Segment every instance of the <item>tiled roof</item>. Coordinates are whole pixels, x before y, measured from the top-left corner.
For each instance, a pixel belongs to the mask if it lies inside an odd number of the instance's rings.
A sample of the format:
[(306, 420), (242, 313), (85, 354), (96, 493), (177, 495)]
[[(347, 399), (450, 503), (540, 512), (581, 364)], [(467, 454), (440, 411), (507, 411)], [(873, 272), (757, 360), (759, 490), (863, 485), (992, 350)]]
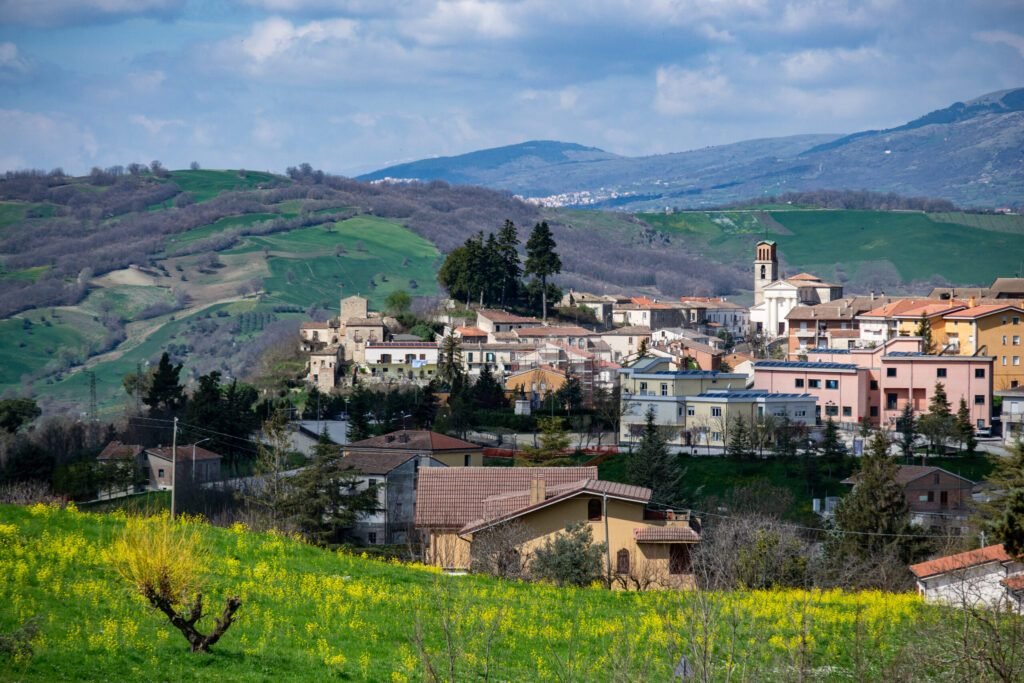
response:
[(903, 311), (891, 317), (902, 318), (919, 319), (923, 317), (928, 317), (944, 313), (951, 313), (963, 308), (963, 305), (953, 304), (949, 301), (932, 301)]
[[(908, 465), (898, 465), (895, 477), (895, 481), (903, 486), (920, 478), (937, 472), (941, 472), (964, 481), (970, 486), (974, 486), (974, 482), (942, 468), (934, 466)], [(846, 484), (855, 484), (858, 476), (854, 474), (840, 482)]]
[(569, 484), (598, 477), (597, 467), (483, 467), (427, 468), (420, 471), (418, 486), (415, 517), (417, 527), (450, 528), (458, 529), (470, 522), (485, 517), (484, 500), (492, 496), (529, 491), (530, 480), (539, 479), (544, 480), (547, 487)]
[(916, 564), (910, 566), (910, 571), (919, 578), (927, 578), (937, 575), (994, 562), (1008, 562), (1012, 560), (1001, 543), (985, 547)]
[(136, 457), (144, 448), (140, 445), (124, 444), (118, 440), (114, 440), (107, 444), (98, 456), (98, 460), (123, 459)]
[(1007, 311), (1014, 311), (1018, 313), (1024, 313), (1024, 309), (1014, 305), (1000, 305), (993, 304), (989, 305), (981, 305), (955, 311), (943, 317), (950, 319), (976, 319)]
[(544, 500), (530, 504), (530, 491), (526, 490), (486, 497), (483, 502), (483, 513), (481, 517), (468, 523), (461, 529), (460, 533), (473, 533), (487, 527), (522, 515), (577, 495), (587, 493), (629, 500), (639, 503), (648, 503), (652, 493), (648, 488), (620, 483), (593, 479), (582, 479), (571, 483), (546, 487)]
[(418, 456), (414, 453), (403, 451), (400, 452), (378, 454), (368, 453), (347, 453), (342, 460), (342, 466), (346, 469), (351, 469), (366, 475), (376, 474), (385, 475), (411, 459)]
[(652, 331), (650, 327), (644, 326), (626, 326), (628, 327), (617, 328), (601, 333), (601, 336), (637, 336), (650, 335)]
[(533, 323), (535, 324), (540, 322), (535, 318), (529, 317), (525, 317), (499, 310), (493, 309), (481, 309), (477, 311), (478, 315), (483, 317), (495, 323), (505, 324), (518, 323)]
[(330, 322), (308, 321), (302, 323), (300, 327), (303, 329), (330, 329)]
[(551, 326), (545, 327), (535, 327), (521, 328), (515, 331), (516, 335), (521, 338), (526, 337), (576, 337), (593, 335), (593, 332), (584, 328), (577, 326)]
[[(929, 303), (936, 303), (936, 299), (918, 298), (901, 298), (870, 310), (860, 315), (867, 317), (888, 318)], [(953, 302), (954, 307), (962, 302)], [(950, 305), (948, 301), (945, 304)]]
[(804, 272), (789, 277), (784, 279), (796, 281), (802, 281), (821, 282), (821, 278), (817, 276)]
[[(221, 459), (222, 456), (218, 454), (201, 447), (189, 444), (177, 446), (177, 461), (187, 460), (191, 462), (194, 448), (196, 462), (197, 461)], [(162, 448), (150, 448), (146, 449), (146, 453), (163, 459), (169, 462), (172, 460), (172, 448), (168, 447)]]
[(467, 326), (460, 326), (455, 329), (456, 334), (461, 337), (487, 337), (489, 333), (477, 327)]
[(360, 449), (386, 449), (398, 451), (452, 451), (475, 450), (482, 449), (479, 445), (446, 435), (426, 430), (400, 430), (383, 435), (376, 436), (349, 444), (345, 447), (347, 452)]
[(1004, 578), (1000, 583), (1013, 592), (1024, 591), (1024, 573)]
[(691, 526), (651, 526), (649, 527), (638, 527), (634, 528), (634, 538), (638, 543), (681, 542), (700, 542), (700, 536)]

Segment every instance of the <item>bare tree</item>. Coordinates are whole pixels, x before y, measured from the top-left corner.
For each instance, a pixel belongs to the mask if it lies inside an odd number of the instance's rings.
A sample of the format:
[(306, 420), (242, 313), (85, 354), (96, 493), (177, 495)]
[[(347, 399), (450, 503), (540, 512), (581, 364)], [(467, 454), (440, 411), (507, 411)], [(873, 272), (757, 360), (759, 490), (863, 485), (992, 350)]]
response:
[(495, 525), (474, 535), (471, 547), (470, 565), (471, 571), (488, 574), (505, 579), (518, 579), (526, 577), (529, 558), (528, 553), (524, 551), (524, 545), (533, 538), (534, 534), (527, 524), (520, 519), (516, 519)]

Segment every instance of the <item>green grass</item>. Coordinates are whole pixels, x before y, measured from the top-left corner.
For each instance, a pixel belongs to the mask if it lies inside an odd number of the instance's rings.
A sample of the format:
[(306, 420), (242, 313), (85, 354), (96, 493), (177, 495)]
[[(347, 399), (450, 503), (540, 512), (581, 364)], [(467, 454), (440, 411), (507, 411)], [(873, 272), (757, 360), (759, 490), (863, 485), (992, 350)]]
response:
[(127, 514), (138, 515), (154, 515), (170, 510), (171, 502), (171, 491), (149, 491), (144, 493), (116, 499), (80, 505), (81, 510), (92, 513), (107, 513), (121, 510)]
[(51, 267), (47, 265), (42, 265), (9, 272), (3, 272), (0, 277), (13, 280), (24, 280), (35, 281)]
[(245, 171), (245, 177), (240, 177), (237, 171), (231, 170), (179, 170), (170, 172), (171, 179), (183, 190), (192, 194), (196, 202), (202, 202), (213, 198), (223, 191), (254, 188), (261, 185), (266, 186), (272, 186), (282, 182), (279, 176), (270, 173), (249, 171)]
[(862, 264), (888, 262), (894, 265), (904, 282), (921, 281), (939, 275), (951, 282), (963, 284), (987, 284), (1000, 275), (1013, 275), (1020, 267), (1020, 254), (1024, 253), (1024, 217), (958, 213), (929, 214), (914, 212), (811, 210), (788, 208), (777, 210), (722, 211), (718, 212), (694, 211), (669, 214), (639, 214), (640, 218), (660, 231), (679, 237), (716, 260), (745, 264), (750, 258), (752, 238), (764, 236), (776, 241), (791, 272), (807, 270), (831, 278), (838, 264), (851, 276)]
[(189, 231), (174, 236), (168, 241), (175, 246), (187, 244), (198, 240), (207, 238), (230, 228), (248, 226), (258, 222), (275, 219), (278, 214), (266, 213), (254, 213), (222, 218), (209, 225), (199, 227)]
[[(238, 620), (208, 654), (190, 654), (182, 636), (114, 571), (112, 545), (129, 522), (127, 516), (94, 514), (36, 506), (31, 508), (0, 507), (0, 633), (10, 633), (32, 618), (40, 625), (31, 657), (16, 659), (0, 654), (0, 679), (26, 681), (102, 680), (107, 681), (197, 680), (224, 681), (424, 681), (421, 655), (413, 641), (419, 623), (427, 656), (447, 673), (442, 615), (450, 619), (452, 641), (460, 652), (455, 663), (458, 680), (480, 680), (488, 652), (491, 681), (611, 680), (613, 670), (622, 674), (614, 680), (667, 680), (690, 636), (696, 604), (689, 595), (670, 592), (627, 593), (500, 581), (477, 576), (444, 576), (425, 568), (327, 552), (280, 535), (252, 533), (184, 523), (200, 535), (200, 577), (207, 609), (216, 615), (227, 595), (241, 598)], [(937, 622), (944, 612), (925, 606), (912, 594), (776, 591), (708, 594), (717, 615), (710, 624), (713, 646), (708, 657), (716, 668), (734, 660), (752, 681), (793, 667), (793, 645), (806, 617), (811, 636), (804, 652), (809, 667), (842, 679), (852, 679), (854, 632), (861, 647), (863, 672), (875, 680), (913, 634), (915, 624)], [(202, 632), (212, 628), (209, 615), (197, 624)]]
[[(3, 360), (0, 364), (0, 386), (17, 387), (23, 374), (35, 372), (51, 362), (58, 361), (69, 354), (80, 359), (86, 350), (103, 339), (106, 334), (104, 328), (89, 315), (74, 311), (58, 310), (55, 318), (50, 309), (34, 309), (14, 318), (0, 320), (0, 347), (3, 351)], [(24, 325), (25, 319), (33, 323), (27, 329)]]

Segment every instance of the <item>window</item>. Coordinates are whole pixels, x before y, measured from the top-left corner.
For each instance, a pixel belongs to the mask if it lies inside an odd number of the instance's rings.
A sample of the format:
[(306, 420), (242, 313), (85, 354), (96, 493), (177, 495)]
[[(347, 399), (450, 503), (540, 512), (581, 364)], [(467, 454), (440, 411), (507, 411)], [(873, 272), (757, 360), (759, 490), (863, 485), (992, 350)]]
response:
[(640, 393), (643, 394), (647, 392), (648, 387), (647, 382), (641, 382), (640, 385)]
[(838, 389), (838, 380), (826, 380), (826, 389)]
[(887, 395), (886, 410), (895, 410), (897, 407), (897, 393), (888, 393)]
[(1019, 366), (1020, 364), (1020, 356), (1014, 356), (1013, 359), (1013, 365), (1015, 366)]
[(629, 574), (630, 570), (630, 556), (629, 551), (625, 549), (620, 549), (616, 555), (616, 573), (621, 574)]
[(870, 406), (869, 413), (870, 417), (878, 417), (879, 411), (878, 406)]
[(870, 380), (869, 386), (871, 390), (878, 390), (878, 384), (877, 380)]
[(887, 368), (886, 371), (886, 376), (889, 377), (896, 377), (897, 375), (896, 368)]
[(945, 368), (937, 368), (936, 372), (936, 376), (939, 378), (946, 378), (947, 376), (947, 369)]
[(1016, 345), (1014, 346), (1020, 345), (1020, 336), (1016, 335), (1014, 335), (1012, 339), (1012, 345)]
[(825, 405), (825, 412), (826, 416), (838, 416), (838, 406), (832, 405)]
[(977, 405), (984, 405), (985, 403), (985, 399), (984, 395), (975, 395), (974, 398), (974, 404)]
[(473, 361), (473, 352), (469, 352), (468, 355), (468, 363), (472, 363)]
[(821, 383), (819, 379), (809, 379), (808, 382), (808, 387), (811, 388), (820, 388)]
[(485, 361), (491, 363), (495, 362), (495, 354), (492, 352), (488, 352), (486, 353), (485, 354)]
[(944, 507), (948, 505), (948, 491), (940, 491), (940, 505)]
[(1007, 356), (1003, 355), (1005, 356), (1002, 356), (1002, 365), (1005, 366), (1007, 365)]
[(371, 544), (376, 544), (377, 542), (377, 533), (375, 532), (369, 532), (368, 535), (368, 543)]
[(721, 407), (712, 407), (711, 410), (711, 415), (714, 417), (721, 417), (722, 415), (722, 411)]
[(377, 485), (377, 479), (371, 477), (368, 481), (368, 487), (373, 487)]
[(159, 468), (161, 469), (158, 469), (158, 477), (162, 479), (165, 475), (165, 472), (163, 468)]
[(984, 378), (985, 376), (985, 369), (983, 368), (976, 368), (974, 372), (974, 377), (977, 378)]
[(721, 432), (712, 432), (711, 435), (711, 440), (717, 442), (721, 441), (721, 436), (722, 438)]
[(848, 406), (844, 406), (843, 408), (842, 406), (842, 413), (843, 417), (852, 417), (852, 408)]
[(799, 410), (795, 410), (794, 412), (794, 416), (798, 417), (802, 417), (806, 416), (806, 410), (801, 409)]
[(800, 378), (796, 378), (798, 379), (795, 379), (795, 387), (798, 388), (803, 388), (804, 386), (804, 379)]
[(937, 485), (941, 482), (941, 477), (940, 473), (936, 472), (933, 475), (933, 483)]
[(1012, 324), (1015, 325), (1019, 325), (1020, 323), (1020, 317), (1015, 315), (1012, 319)]
[(687, 416), (695, 416), (695, 408), (692, 406), (687, 406)]
[(661, 391), (661, 396), (667, 396), (668, 394), (668, 387), (667, 383), (661, 383), (660, 389)]
[(602, 517), (602, 500), (595, 498), (588, 499), (588, 521), (601, 521)]
[(1005, 345), (1007, 344), (1007, 337), (1006, 335), (1002, 335), (1001, 339), (1002, 345), (1006, 346)]
[(676, 575), (680, 574), (689, 573), (691, 565), (690, 548), (688, 544), (671, 544), (670, 549), (669, 568), (670, 574)]
[(464, 466), (468, 468), (471, 464), (471, 454), (465, 454), (464, 457)]
[(766, 278), (766, 266), (761, 264), (760, 269), (760, 279), (763, 279), (762, 280)]

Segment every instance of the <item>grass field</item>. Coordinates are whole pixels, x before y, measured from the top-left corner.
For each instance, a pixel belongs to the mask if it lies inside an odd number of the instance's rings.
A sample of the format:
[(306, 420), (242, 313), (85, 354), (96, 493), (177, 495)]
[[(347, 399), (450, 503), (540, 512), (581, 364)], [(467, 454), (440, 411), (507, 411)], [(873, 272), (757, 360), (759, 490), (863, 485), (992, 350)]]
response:
[[(10, 633), (32, 618), (40, 626), (29, 657), (0, 656), (0, 679), (25, 681), (112, 680), (322, 681), (345, 680), (402, 682), (424, 680), (425, 658), (444, 671), (444, 680), (558, 681), (621, 680), (668, 681), (677, 660), (699, 638), (706, 637), (717, 678), (731, 668), (733, 680), (796, 680), (799, 661), (806, 680), (846, 680), (854, 678), (855, 655), (860, 674), (876, 681), (912, 636), (912, 626), (941, 618), (941, 610), (924, 606), (916, 595), (785, 590), (707, 594), (708, 603), (694, 602), (692, 594), (668, 592), (622, 593), (595, 588), (566, 589), (470, 576), (443, 576), (433, 570), (323, 551), (283, 536), (213, 528), (188, 521), (178, 527), (197, 529), (201, 543), (200, 565), (207, 608), (215, 613), (228, 595), (242, 599), (237, 621), (209, 654), (190, 654), (182, 636), (125, 584), (112, 567), (112, 545), (127, 524), (154, 524), (116, 516), (39, 507), (0, 507), (0, 633)], [(707, 631), (697, 633), (691, 625), (703, 603), (713, 612)], [(450, 625), (454, 674), (450, 679), (442, 619)], [(422, 649), (413, 643), (418, 623), (423, 637)], [(198, 623), (201, 631), (211, 628), (209, 616)]]
[(170, 173), (171, 179), (184, 191), (191, 193), (196, 202), (206, 201), (214, 197), (221, 192), (239, 189), (251, 189), (259, 186), (268, 187), (276, 185), (280, 182), (280, 177), (271, 173), (250, 171), (246, 171), (244, 177), (240, 176), (238, 171), (218, 170), (177, 170)]
[[(69, 354), (77, 358), (83, 357), (86, 350), (103, 340), (106, 330), (88, 314), (64, 309), (56, 310), (56, 316), (48, 309), (36, 309), (24, 313), (15, 318), (0, 320), (0, 347), (3, 351), (3, 360), (0, 364), (0, 386), (17, 387), (23, 374), (34, 372), (52, 361), (59, 360)], [(26, 327), (25, 320), (32, 324)]]
[(837, 264), (848, 275), (853, 275), (861, 264), (887, 262), (893, 264), (904, 282), (921, 281), (940, 275), (950, 282), (965, 284), (988, 284), (997, 276), (1012, 276), (1019, 271), (1024, 250), (1024, 217), (957, 213), (930, 214), (907, 212), (809, 210), (788, 208), (784, 210), (759, 211), (683, 212), (672, 214), (641, 214), (642, 219), (659, 230), (689, 241), (713, 258), (728, 262), (744, 263), (749, 259), (753, 238), (762, 236), (776, 241), (789, 269), (794, 272), (806, 270), (828, 277), (834, 277)]
[(172, 248), (210, 237), (230, 228), (247, 226), (262, 221), (275, 219), (279, 214), (265, 213), (254, 213), (235, 216), (225, 217), (211, 224), (204, 226), (173, 236), (169, 241)]

